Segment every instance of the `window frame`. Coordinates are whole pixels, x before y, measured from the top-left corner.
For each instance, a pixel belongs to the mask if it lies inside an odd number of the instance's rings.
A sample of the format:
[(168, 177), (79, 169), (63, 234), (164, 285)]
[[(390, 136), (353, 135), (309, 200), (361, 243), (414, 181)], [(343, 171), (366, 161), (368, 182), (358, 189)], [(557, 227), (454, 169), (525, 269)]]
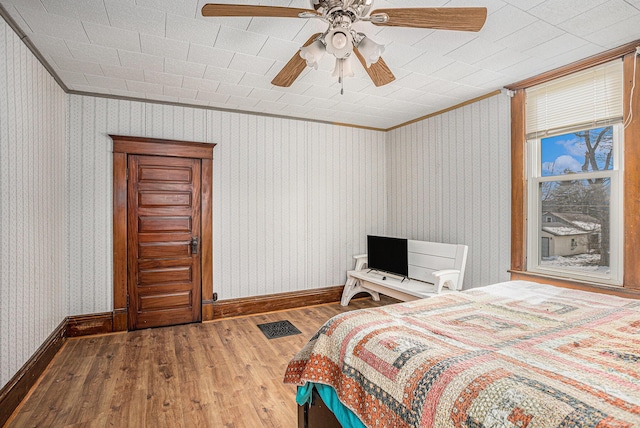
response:
[[(622, 203), (623, 185), (622, 175), (623, 165), (623, 130), (622, 123), (610, 125), (613, 129), (613, 162), (612, 169), (600, 171), (582, 172), (570, 175), (559, 175), (543, 176), (541, 157), (542, 142), (544, 138), (572, 133), (566, 131), (562, 131), (528, 140), (526, 153), (527, 161), (527, 191), (528, 205), (527, 240), (527, 271), (544, 275), (548, 275), (620, 287), (623, 283), (623, 236), (624, 208)], [(540, 183), (551, 182), (594, 179), (592, 178), (610, 178), (610, 223), (609, 227), (610, 267), (610, 275), (605, 275), (593, 273), (583, 273), (573, 270), (540, 265), (542, 247), (541, 230), (543, 223), (543, 213), (541, 207), (539, 188)], [(594, 129), (593, 125), (585, 127), (575, 132)]]
[[(602, 53), (512, 84), (505, 87), (511, 95), (511, 192), (511, 265), (509, 271), (513, 280), (521, 279), (546, 283), (569, 288), (586, 290), (640, 299), (640, 263), (638, 263), (637, 248), (640, 248), (640, 218), (637, 214), (640, 210), (640, 112), (640, 91), (635, 91), (631, 97), (631, 87), (640, 88), (640, 73), (636, 74), (634, 79), (634, 66), (640, 71), (640, 57), (636, 57), (636, 47), (640, 45), (639, 39)], [(623, 198), (624, 209), (623, 262), (623, 288), (617, 287), (603, 286), (593, 283), (527, 272), (526, 265), (527, 254), (526, 249), (527, 206), (525, 168), (525, 100), (525, 89), (529, 87), (610, 61), (617, 58), (623, 58), (624, 100), (624, 118), (629, 114), (630, 109), (635, 112), (629, 124), (624, 131), (624, 171), (622, 179), (624, 183)]]

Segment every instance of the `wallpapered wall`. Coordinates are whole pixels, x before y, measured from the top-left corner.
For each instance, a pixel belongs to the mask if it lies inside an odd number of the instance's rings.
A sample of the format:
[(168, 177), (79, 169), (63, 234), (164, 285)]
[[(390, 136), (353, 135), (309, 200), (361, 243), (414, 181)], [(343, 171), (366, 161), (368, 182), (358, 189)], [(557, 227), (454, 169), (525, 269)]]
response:
[(0, 18), (0, 387), (5, 384), (63, 320), (67, 313), (66, 299), (68, 262), (67, 251), (67, 149), (66, 128), (67, 96), (7, 24)]
[(392, 235), (450, 243), (467, 244), (469, 248), (464, 284), (465, 289), (509, 280), (510, 246), (510, 102), (508, 96), (498, 95), (393, 131), (387, 134), (388, 220), (387, 232)]
[(509, 248), (509, 101), (500, 95), (388, 133), (270, 117), (65, 94), (3, 20), (0, 36), (0, 162), (0, 385), (4, 385), (66, 316), (109, 311), (112, 307), (112, 143), (108, 133), (214, 143), (214, 289), (222, 299), (340, 285), (353, 262), (352, 255), (366, 251), (366, 234), (371, 233), (466, 244), (470, 246), (465, 287), (478, 286), (507, 279)]
[(215, 291), (224, 299), (339, 285), (345, 282), (345, 271), (353, 267), (353, 255), (366, 251), (366, 233), (383, 233), (386, 222), (385, 133), (279, 118), (75, 95), (70, 95), (69, 139), (70, 195), (69, 232), (70, 236), (69, 309), (71, 315), (112, 310), (112, 204), (111, 194), (112, 142), (108, 134), (127, 135), (217, 143), (214, 152), (213, 202), (214, 246), (213, 263)]

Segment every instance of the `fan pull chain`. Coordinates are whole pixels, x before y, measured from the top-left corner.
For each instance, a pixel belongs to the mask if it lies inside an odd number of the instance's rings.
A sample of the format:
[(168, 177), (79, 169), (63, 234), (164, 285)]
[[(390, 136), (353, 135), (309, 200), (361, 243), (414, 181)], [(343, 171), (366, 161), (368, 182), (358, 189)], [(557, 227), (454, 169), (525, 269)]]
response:
[(343, 95), (344, 93), (344, 87), (343, 68), (343, 61), (345, 60), (338, 60), (339, 64), (339, 77), (338, 79), (341, 86), (340, 94)]

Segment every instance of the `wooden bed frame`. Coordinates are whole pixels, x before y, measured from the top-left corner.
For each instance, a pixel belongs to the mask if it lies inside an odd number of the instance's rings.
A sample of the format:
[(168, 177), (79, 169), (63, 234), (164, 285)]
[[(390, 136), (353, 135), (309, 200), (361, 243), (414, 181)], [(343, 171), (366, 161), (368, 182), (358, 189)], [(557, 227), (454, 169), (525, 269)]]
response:
[(341, 428), (342, 426), (320, 397), (315, 388), (312, 388), (312, 404), (305, 403), (304, 405), (298, 407), (298, 428)]

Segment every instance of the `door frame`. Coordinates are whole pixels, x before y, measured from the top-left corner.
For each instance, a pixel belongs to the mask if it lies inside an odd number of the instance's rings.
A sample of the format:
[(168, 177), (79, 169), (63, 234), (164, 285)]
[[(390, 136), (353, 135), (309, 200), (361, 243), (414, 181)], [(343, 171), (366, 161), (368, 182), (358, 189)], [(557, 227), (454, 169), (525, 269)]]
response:
[(113, 141), (113, 325), (113, 331), (127, 331), (128, 303), (128, 274), (127, 251), (128, 246), (127, 213), (127, 155), (150, 155), (201, 159), (201, 307), (202, 321), (213, 320), (213, 295), (212, 242), (213, 236), (212, 213), (212, 192), (213, 150), (216, 144), (127, 136), (109, 135)]

